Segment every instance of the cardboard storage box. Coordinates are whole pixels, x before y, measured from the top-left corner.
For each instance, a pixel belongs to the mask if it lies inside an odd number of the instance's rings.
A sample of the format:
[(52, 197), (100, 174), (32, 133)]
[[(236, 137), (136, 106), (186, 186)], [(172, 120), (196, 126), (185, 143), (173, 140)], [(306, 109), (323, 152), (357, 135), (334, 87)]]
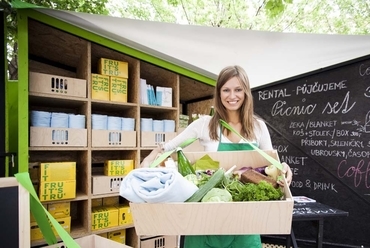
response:
[[(132, 247), (122, 244), (119, 243), (97, 235), (91, 235), (80, 238), (74, 240), (78, 243), (79, 244), (81, 248), (103, 248), (107, 247), (112, 248), (132, 248)], [(62, 243), (58, 243), (58, 244), (47, 246), (44, 248), (65, 248), (66, 246)]]
[(71, 206), (70, 202), (58, 202), (56, 203), (48, 203), (47, 205), (47, 209), (50, 214), (55, 218), (61, 218), (70, 216), (70, 204)]
[(87, 147), (87, 129), (80, 129), (62, 128), (40, 127), (36, 127), (30, 126), (30, 147), (39, 146), (45, 146), (56, 147), (60, 146), (67, 147), (65, 146), (72, 147)]
[(176, 236), (155, 236), (157, 237), (153, 237), (141, 238), (140, 243), (140, 247), (143, 248), (174, 248), (178, 247), (178, 237)]
[(128, 225), (133, 224), (133, 219), (131, 211), (129, 205), (119, 205), (117, 207), (119, 211), (119, 221), (118, 225)]
[(51, 201), (68, 199), (72, 199), (76, 197), (76, 180), (68, 180), (64, 181), (56, 181), (44, 182), (40, 182), (39, 193), (40, 202)]
[(97, 230), (118, 226), (118, 212), (119, 214), (118, 208), (117, 208), (113, 206), (101, 206), (99, 207), (94, 207), (92, 208), (91, 219), (91, 229), (93, 230)]
[(177, 132), (141, 132), (141, 147), (154, 147), (163, 142), (167, 142), (175, 137), (176, 137)]
[(94, 195), (101, 194), (118, 193), (120, 188), (120, 184), (123, 179), (126, 176), (111, 176), (97, 175), (93, 175), (92, 178), (92, 194)]
[(60, 76), (40, 73), (34, 72), (30, 72), (29, 77), (29, 91), (36, 93), (43, 93), (56, 95), (67, 96), (79, 97), (86, 98), (86, 80), (74, 78)]
[[(122, 229), (120, 230), (109, 232), (107, 234), (107, 238), (111, 240), (113, 240), (119, 243), (124, 244), (125, 244), (126, 240), (126, 229)], [(154, 248), (153, 246), (152, 248)]]
[(48, 163), (40, 163), (40, 181), (43, 182), (60, 181), (75, 180), (76, 178), (76, 162), (52, 162)]
[(104, 75), (96, 74), (93, 73), (91, 77), (92, 81), (91, 90), (91, 97), (92, 99), (103, 100), (109, 101), (109, 76)]
[(93, 129), (92, 132), (92, 147), (136, 147), (136, 131), (131, 131), (109, 130), (101, 130)]
[(98, 73), (102, 74), (103, 75), (113, 76), (125, 78), (129, 78), (128, 73), (128, 63), (123, 61), (115, 60), (104, 58), (100, 58), (98, 64)]
[(110, 101), (121, 102), (127, 102), (128, 87), (127, 86), (127, 78), (117, 77), (110, 76), (109, 87), (109, 91), (110, 89), (109, 95), (109, 99)]
[[(44, 237), (39, 226), (38, 226), (37, 222), (31, 222), (30, 225), (30, 229), (31, 241), (40, 240), (44, 238)], [(71, 217), (69, 216), (67, 217), (61, 218), (57, 218), (56, 221), (58, 221), (58, 222), (66, 232), (70, 233), (71, 227)], [(55, 235), (58, 236), (59, 236), (53, 226), (52, 229)]]
[[(223, 203), (204, 203), (200, 202), (192, 203), (158, 203), (154, 204), (144, 203), (130, 203), (130, 207), (134, 220), (137, 235), (209, 235), (218, 234), (222, 235), (235, 234), (290, 234), (291, 230), (292, 215), (294, 202), (289, 188), (285, 181), (284, 194), (284, 199), (276, 201), (227, 202)], [(237, 151), (233, 152), (207, 152), (185, 153), (188, 159), (193, 163), (202, 157), (207, 154), (214, 160), (220, 162), (220, 166), (228, 169), (235, 165), (239, 168), (245, 166), (260, 167), (270, 164), (265, 158), (256, 151)], [(277, 160), (278, 156), (276, 151), (265, 151)]]
[(134, 169), (134, 160), (106, 160), (104, 164), (104, 175), (109, 176), (124, 176)]

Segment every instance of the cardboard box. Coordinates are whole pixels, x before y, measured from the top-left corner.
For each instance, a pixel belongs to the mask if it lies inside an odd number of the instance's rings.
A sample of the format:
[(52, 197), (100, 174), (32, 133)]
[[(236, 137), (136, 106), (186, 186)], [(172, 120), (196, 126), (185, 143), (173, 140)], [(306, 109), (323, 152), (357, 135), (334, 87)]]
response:
[(110, 232), (107, 233), (107, 238), (111, 240), (115, 241), (121, 244), (125, 244), (126, 240), (126, 229), (121, 229), (123, 230), (119, 230)]
[(29, 77), (29, 91), (35, 93), (43, 93), (55, 95), (66, 96), (70, 96), (77, 97), (86, 98), (86, 88), (87, 88), (86, 84), (86, 80), (82, 79), (73, 78), (54, 75), (34, 72), (30, 72)]
[(76, 178), (76, 162), (53, 162), (49, 163), (40, 163), (40, 182), (44, 182), (61, 181), (75, 180)]
[(103, 100), (109, 101), (109, 76), (97, 74), (92, 73), (92, 80), (91, 97), (92, 99)]
[(128, 63), (123, 61), (114, 60), (105, 58), (100, 58), (98, 64), (98, 73), (104, 75), (119, 77), (125, 78), (129, 78), (128, 73)]
[(136, 131), (131, 131), (109, 130), (99, 130), (93, 129), (92, 132), (92, 147), (136, 147)]
[(120, 205), (117, 207), (119, 211), (119, 221), (118, 225), (128, 225), (133, 224), (133, 219), (131, 211), (129, 205)]
[(70, 202), (59, 202), (57, 203), (48, 203), (47, 205), (47, 209), (50, 214), (55, 218), (61, 218), (70, 216)]
[(104, 238), (108, 239), (108, 233), (102, 233), (98, 234), (95, 235), (97, 235)]
[[(133, 215), (135, 228), (138, 235), (187, 235), (250, 234), (290, 234), (291, 230), (292, 215), (294, 202), (289, 188), (285, 181), (284, 194), (284, 199), (276, 201), (264, 201), (212, 203), (204, 203), (200, 202), (192, 203), (160, 203), (156, 204), (140, 203), (130, 203), (131, 211)], [(239, 168), (245, 166), (259, 167), (270, 164), (265, 158), (256, 151), (236, 151), (234, 152), (207, 152), (185, 153), (188, 159), (193, 162), (207, 154), (214, 160), (220, 162), (220, 166), (228, 169), (235, 165)], [(278, 159), (278, 155), (276, 151), (265, 151), (271, 156)]]
[(141, 132), (141, 147), (155, 147), (159, 144), (163, 142), (167, 142), (175, 137), (177, 133), (175, 132)]
[(39, 146), (60, 147), (87, 147), (87, 129), (78, 129), (62, 128), (40, 127), (36, 127), (30, 126), (30, 146), (33, 147)]
[(111, 197), (106, 197), (102, 198), (102, 206), (115, 206), (119, 204), (119, 196), (113, 196)]
[(93, 207), (103, 206), (103, 198), (95, 198), (91, 200), (91, 204), (92, 206)]
[(39, 198), (41, 202), (58, 200), (71, 199), (72, 199), (76, 197), (76, 180), (70, 180), (66, 181), (62, 181), (42, 182), (40, 183), (39, 194)]
[(104, 194), (115, 193), (119, 193), (120, 185), (121, 181), (123, 180), (124, 176), (111, 176), (97, 175), (93, 175), (92, 178), (92, 193), (93, 195)]
[[(90, 235), (81, 238), (75, 239), (76, 243), (78, 243), (79, 244), (81, 248), (103, 248), (107, 247), (112, 248), (133, 248), (131, 247), (123, 244), (119, 244), (119, 243), (97, 235)], [(44, 248), (65, 248), (66, 246), (62, 243), (58, 243), (58, 244), (47, 246)]]
[(134, 161), (132, 160), (106, 160), (104, 164), (104, 175), (109, 176), (122, 176), (126, 175), (131, 171), (134, 169)]
[(103, 206), (99, 207), (96, 207), (92, 208), (91, 219), (92, 227), (91, 225), (92, 230), (97, 230), (118, 226), (118, 210), (116, 207), (112, 206)]
[(121, 102), (127, 102), (128, 88), (127, 78), (115, 77), (111, 76), (110, 78), (109, 85), (109, 99), (110, 101)]
[[(40, 240), (44, 238), (40, 228), (39, 227), (37, 223), (38, 222), (31, 222), (30, 226), (31, 230), (30, 232), (31, 236), (31, 241), (38, 240)], [(71, 217), (70, 216), (56, 219), (56, 220), (62, 227), (65, 230), (69, 233), (70, 233), (71, 225)], [(58, 234), (53, 227), (52, 229), (55, 235), (58, 236)]]
[(158, 237), (141, 238), (140, 245), (141, 248), (169, 248), (178, 247), (178, 237), (176, 236), (156, 236)]

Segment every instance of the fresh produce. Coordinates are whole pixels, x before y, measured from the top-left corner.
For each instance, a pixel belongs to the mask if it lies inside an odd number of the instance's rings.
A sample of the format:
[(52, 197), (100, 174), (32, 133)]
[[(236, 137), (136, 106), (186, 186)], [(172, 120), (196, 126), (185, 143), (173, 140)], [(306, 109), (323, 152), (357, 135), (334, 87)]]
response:
[(254, 170), (266, 176), (268, 175), (265, 172), (265, 168), (268, 166), (264, 166), (255, 168), (251, 167), (242, 167), (233, 173), (238, 175), (240, 176), (243, 173), (248, 170)]
[(270, 168), (267, 166), (264, 166), (255, 168), (249, 167), (243, 167), (239, 169), (235, 172), (233, 173), (238, 177), (241, 182), (246, 183), (254, 183), (258, 184), (261, 180), (268, 182), (276, 188), (278, 187), (277, 180), (277, 178), (272, 177), (266, 174), (265, 172), (267, 168)]
[(261, 181), (264, 181), (270, 184), (274, 187), (276, 188), (278, 187), (277, 180), (272, 178), (268, 176), (266, 176), (254, 170), (248, 170), (241, 174), (239, 180), (244, 183), (253, 183), (257, 184)]
[(224, 185), (225, 189), (227, 189), (230, 193), (232, 195), (233, 201), (259, 201), (278, 200), (283, 197), (283, 191), (279, 188), (275, 188), (270, 184), (265, 181), (261, 181), (257, 184), (253, 183), (243, 183), (236, 178), (227, 185)]
[(224, 177), (224, 169), (220, 168), (209, 177), (208, 181), (201, 186), (199, 188), (190, 198), (185, 201), (188, 202), (198, 202), (202, 200), (202, 199), (208, 192), (209, 191), (214, 188), (221, 183)]
[(198, 178), (197, 175), (193, 174), (189, 174), (185, 176), (186, 179), (191, 182), (195, 185), (198, 186), (199, 184)]
[(232, 195), (226, 189), (216, 188), (212, 188), (211, 190), (207, 192), (207, 194), (203, 197), (201, 201), (204, 202), (228, 202), (232, 201)]
[(270, 165), (266, 167), (265, 170), (264, 170), (267, 175), (276, 181), (277, 181), (277, 180), (279, 176), (279, 172), (278, 168), (274, 165)]
[(178, 170), (181, 175), (185, 177), (186, 176), (190, 174), (195, 174), (195, 171), (190, 162), (185, 155), (181, 147), (178, 147), (176, 151), (177, 153)]

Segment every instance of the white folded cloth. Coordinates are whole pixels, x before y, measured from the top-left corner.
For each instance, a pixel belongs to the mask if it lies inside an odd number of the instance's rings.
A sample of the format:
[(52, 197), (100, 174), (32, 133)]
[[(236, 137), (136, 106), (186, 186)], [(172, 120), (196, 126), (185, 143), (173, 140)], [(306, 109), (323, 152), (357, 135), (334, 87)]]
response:
[(143, 202), (152, 203), (175, 202), (184, 202), (198, 190), (198, 187), (184, 177), (176, 170), (172, 168), (164, 168), (140, 168), (132, 170), (127, 176), (125, 176), (120, 185), (120, 196), (121, 196), (134, 203), (145, 203)]

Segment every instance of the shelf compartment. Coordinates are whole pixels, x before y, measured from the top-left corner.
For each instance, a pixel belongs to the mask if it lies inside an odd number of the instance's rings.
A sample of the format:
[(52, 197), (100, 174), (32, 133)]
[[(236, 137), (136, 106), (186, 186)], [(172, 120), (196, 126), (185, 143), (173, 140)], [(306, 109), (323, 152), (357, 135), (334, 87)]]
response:
[(34, 127), (30, 126), (30, 147), (53, 147), (57, 146), (70, 147), (87, 147), (87, 129), (58, 128), (44, 127)]
[[(45, 162), (76, 162), (76, 198), (79, 199), (85, 199), (85, 197), (88, 197), (90, 190), (90, 176), (91, 167), (89, 166), (89, 162), (88, 151), (49, 151), (42, 150), (38, 151), (30, 151), (29, 160), (29, 168), (31, 179), (35, 186), (37, 187), (38, 183), (39, 168), (38, 164)], [(71, 199), (71, 201), (77, 200), (75, 199)]]
[(110, 130), (92, 130), (92, 147), (136, 147), (136, 131), (132, 131)]
[[(127, 62), (128, 64), (128, 69), (127, 90), (127, 103), (138, 103), (138, 95), (137, 95), (139, 83), (139, 61), (137, 59), (101, 45), (95, 43), (91, 43), (91, 73), (98, 73), (98, 69), (99, 59), (102, 58), (110, 59), (118, 61)], [(91, 90), (89, 87), (89, 96), (91, 96)]]
[(86, 98), (86, 84), (87, 84), (86, 80), (68, 77), (64, 77), (50, 74), (31, 72), (29, 74), (29, 92), (49, 94), (54, 96), (57, 95), (62, 97), (67, 96)]

